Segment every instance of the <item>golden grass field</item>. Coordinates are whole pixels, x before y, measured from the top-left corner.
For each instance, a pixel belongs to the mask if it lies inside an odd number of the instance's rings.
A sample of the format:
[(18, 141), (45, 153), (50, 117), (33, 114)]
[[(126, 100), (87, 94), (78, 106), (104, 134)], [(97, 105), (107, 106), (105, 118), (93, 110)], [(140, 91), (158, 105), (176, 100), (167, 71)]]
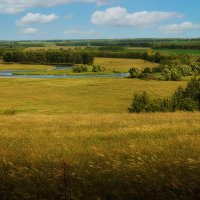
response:
[[(200, 160), (200, 112), (191, 113), (187, 112), (142, 114), (128, 114), (127, 109), (131, 103), (134, 93), (148, 92), (152, 98), (169, 97), (179, 86), (186, 87), (187, 81), (150, 81), (122, 78), (84, 78), (56, 79), (44, 79), (0, 78), (1, 93), (0, 98), (0, 199), (59, 200), (155, 200), (183, 200), (200, 199), (200, 176), (199, 172)], [(26, 65), (16, 65), (0, 66), (3, 70), (14, 69), (27, 69)], [(107, 60), (108, 66), (122, 68), (116, 62)], [(16, 115), (7, 115), (5, 110), (16, 110)], [(106, 63), (104, 59), (96, 59), (95, 62)], [(144, 67), (143, 61), (138, 61), (138, 66)], [(35, 70), (35, 66), (39, 70), (39, 65), (29, 67)], [(127, 66), (133, 61), (126, 62)]]
[(16, 109), (18, 113), (43, 113), (47, 114), (64, 113), (126, 113), (128, 107), (131, 103), (132, 99), (134, 93), (140, 93), (146, 90), (153, 98), (170, 96), (179, 86), (185, 86), (186, 82), (145, 81), (142, 80), (122, 78), (87, 78), (83, 79), (79, 78), (61, 79), (28, 79), (0, 78), (1, 94), (0, 101), (1, 109), (12, 108)]
[(103, 66), (110, 71), (116, 70), (117, 71), (128, 72), (128, 70), (132, 67), (137, 67), (137, 68), (142, 70), (143, 69), (146, 67), (154, 67), (159, 65), (156, 63), (149, 62), (141, 59), (135, 59), (117, 58), (95, 58), (94, 64), (99, 64)]
[(0, 71), (3, 70), (43, 70), (52, 69), (52, 66), (48, 65), (38, 65), (22, 64), (0, 64)]
[(1, 181), (0, 188), (0, 194), (3, 199), (69, 199), (94, 200), (98, 199), (105, 200), (111, 199), (115, 200), (150, 199), (198, 199), (199, 195), (200, 176), (199, 172), (200, 158), (200, 139), (199, 135), (200, 131), (200, 113), (190, 113), (179, 112), (175, 113), (133, 114), (79, 114), (45, 115), (20, 114), (13, 116), (0, 116), (0, 159), (0, 177)]

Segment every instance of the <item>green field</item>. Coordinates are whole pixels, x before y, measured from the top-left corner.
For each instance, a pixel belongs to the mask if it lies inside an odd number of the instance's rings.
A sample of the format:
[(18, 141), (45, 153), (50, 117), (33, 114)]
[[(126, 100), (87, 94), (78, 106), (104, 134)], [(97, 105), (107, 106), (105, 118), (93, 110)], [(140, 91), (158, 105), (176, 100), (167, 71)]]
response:
[(17, 112), (30, 113), (45, 113), (49, 114), (62, 113), (126, 113), (132, 99), (133, 93), (138, 92), (147, 91), (153, 98), (170, 96), (179, 86), (185, 86), (186, 82), (145, 81), (135, 79), (135, 80), (123, 78), (89, 78), (83, 79), (79, 78), (75, 79), (14, 79), (0, 78), (1, 94), (0, 102), (1, 108), (15, 108)]

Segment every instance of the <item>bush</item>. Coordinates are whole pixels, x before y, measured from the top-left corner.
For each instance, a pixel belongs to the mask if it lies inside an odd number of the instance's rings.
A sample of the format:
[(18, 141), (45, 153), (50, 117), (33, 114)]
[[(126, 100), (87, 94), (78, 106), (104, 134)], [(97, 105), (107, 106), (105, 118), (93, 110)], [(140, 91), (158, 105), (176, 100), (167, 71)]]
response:
[(73, 72), (79, 73), (83, 72), (87, 72), (88, 70), (87, 66), (85, 65), (77, 65), (73, 67)]
[(192, 79), (190, 79), (192, 80), (188, 83), (186, 88), (184, 92), (185, 92), (185, 97), (189, 97), (195, 101), (197, 102), (199, 110), (200, 108), (200, 79), (197, 79), (196, 77)]
[(180, 80), (181, 76), (181, 73), (176, 69), (178, 68), (173, 68), (171, 71), (171, 80), (176, 81)]
[(196, 65), (192, 67), (193, 74), (198, 75), (196, 74), (200, 74), (200, 65)]
[(188, 65), (182, 65), (177, 67), (180, 72), (182, 75), (183, 76), (188, 76), (192, 75), (192, 68)]
[(141, 93), (143, 94), (135, 94), (133, 100), (133, 101), (130, 108), (128, 108), (129, 112), (137, 112), (135, 113), (145, 112), (146, 110), (146, 108), (149, 103), (149, 97), (146, 92)]
[(143, 71), (142, 73), (152, 73), (152, 69), (150, 67), (146, 67)]
[(166, 81), (172, 80), (171, 79), (171, 74), (172, 76), (171, 70), (168, 69), (168, 68), (164, 68), (166, 69), (163, 69), (162, 74), (164, 77)]
[(141, 75), (141, 71), (137, 68), (133, 67), (131, 68), (130, 68), (129, 72), (130, 74), (130, 78), (137, 78)]
[(140, 79), (151, 80), (158, 80), (158, 76), (157, 78), (154, 74), (145, 73), (142, 73), (139, 77)]
[(92, 71), (95, 72), (102, 72), (106, 70), (101, 66), (99, 65), (94, 64), (96, 65), (93, 65)]
[(194, 111), (198, 110), (198, 103), (191, 98), (189, 97), (184, 98), (181, 102), (181, 106), (180, 110), (189, 111)]

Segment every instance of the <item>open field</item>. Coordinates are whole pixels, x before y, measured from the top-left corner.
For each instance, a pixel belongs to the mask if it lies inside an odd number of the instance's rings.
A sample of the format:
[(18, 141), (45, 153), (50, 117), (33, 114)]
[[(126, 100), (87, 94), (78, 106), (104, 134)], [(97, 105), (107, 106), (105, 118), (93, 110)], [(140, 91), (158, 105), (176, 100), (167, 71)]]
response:
[(3, 70), (43, 70), (52, 69), (53, 67), (49, 65), (38, 65), (34, 64), (36, 65), (26, 64), (0, 64), (0, 71)]
[(111, 71), (114, 70), (125, 72), (126, 72), (132, 67), (137, 67), (139, 69), (144, 69), (146, 67), (154, 67), (159, 65), (156, 63), (149, 62), (141, 59), (134, 59), (116, 58), (95, 58), (94, 64), (99, 64), (105, 67)]
[[(75, 114), (61, 115), (32, 115), (0, 116), (0, 128), (1, 132), (0, 137), (0, 177), (1, 181), (0, 188), (0, 193), (1, 199), (66, 199), (97, 200), (95, 199), (108, 200), (157, 199), (177, 199), (199, 199), (200, 195), (200, 176), (199, 172), (200, 158), (200, 139), (199, 135), (200, 131), (200, 113), (182, 113), (138, 114)], [(22, 93), (26, 94), (27, 90)]]
[(83, 79), (79, 78), (67, 79), (24, 79), (0, 78), (1, 92), (0, 104), (2, 109), (11, 107), (16, 109), (17, 112), (30, 113), (45, 113), (49, 114), (62, 113), (123, 113), (127, 112), (127, 108), (130, 104), (132, 99), (133, 93), (138, 92), (147, 91), (153, 98), (170, 96), (179, 86), (185, 86), (186, 82), (145, 81), (135, 79), (117, 78), (91, 78)]

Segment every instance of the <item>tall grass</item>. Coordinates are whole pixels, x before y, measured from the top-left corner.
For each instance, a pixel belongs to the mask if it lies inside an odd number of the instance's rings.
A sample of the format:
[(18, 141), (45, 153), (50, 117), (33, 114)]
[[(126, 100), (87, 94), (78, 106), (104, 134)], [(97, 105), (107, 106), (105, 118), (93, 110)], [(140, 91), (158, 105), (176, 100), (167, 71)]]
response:
[(1, 199), (55, 199), (107, 200), (158, 199), (200, 199), (200, 176), (199, 172), (200, 160), (200, 113), (193, 113), (177, 112), (179, 113), (133, 114), (96, 114), (42, 115), (28, 115), (0, 116), (0, 184), (0, 195)]
[(185, 86), (187, 82), (155, 81), (134, 80), (122, 78), (93, 78), (83, 79), (79, 78), (67, 79), (16, 79), (2, 78), (0, 81), (1, 89), (0, 104), (0, 108), (12, 107), (16, 108), (18, 112), (29, 113), (43, 113), (47, 114), (64, 113), (127, 113), (127, 108), (131, 103), (134, 93), (140, 93), (145, 90), (151, 97), (155, 98), (159, 97), (160, 98), (171, 96), (179, 86)]

